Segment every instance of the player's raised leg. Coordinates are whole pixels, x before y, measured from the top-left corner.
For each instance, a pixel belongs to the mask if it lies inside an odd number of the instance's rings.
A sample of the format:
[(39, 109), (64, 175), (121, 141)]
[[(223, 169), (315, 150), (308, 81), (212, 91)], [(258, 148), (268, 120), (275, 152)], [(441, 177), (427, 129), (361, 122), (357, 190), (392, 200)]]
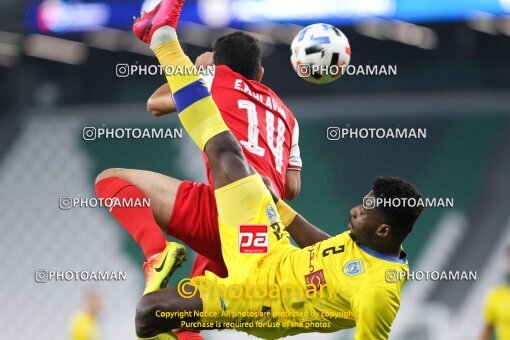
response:
[[(96, 185), (102, 181), (109, 178), (118, 178), (138, 188), (142, 192), (142, 196), (150, 200), (150, 206), (152, 210), (155, 221), (164, 232), (172, 216), (173, 209), (176, 202), (176, 198), (180, 187), (183, 181), (163, 174), (151, 171), (137, 169), (117, 168), (109, 168), (101, 172), (96, 178)], [(149, 248), (143, 250), (145, 255), (153, 255), (155, 251)]]
[[(152, 20), (141, 19), (135, 23), (135, 32), (142, 32), (140, 25), (150, 22), (143, 34), (139, 35), (144, 41), (150, 45), (164, 69), (174, 69), (182, 68), (181, 72), (166, 75), (182, 124), (196, 144), (206, 153), (209, 163), (214, 187), (219, 219), (219, 226), (222, 245), (222, 252), (227, 268), (234, 267), (238, 258), (234, 251), (237, 247), (232, 246), (234, 237), (237, 238), (237, 229), (231, 228), (222, 228), (223, 225), (237, 228), (238, 224), (255, 224), (255, 218), (260, 216), (262, 202), (268, 203), (263, 207), (270, 210), (274, 216), (270, 224), (274, 224), (279, 218), (270, 195), (261, 178), (248, 164), (239, 143), (226, 125), (206, 86), (198, 73), (185, 74), (185, 70), (193, 69), (193, 65), (180, 46), (175, 28), (182, 5), (182, 0), (163, 0), (160, 7), (151, 13)], [(259, 221), (263, 225), (270, 221)], [(270, 238), (269, 242), (275, 241)], [(236, 205), (236, 209), (231, 208)]]
[[(144, 265), (146, 280), (145, 294), (166, 286), (169, 277), (183, 261), (185, 256), (185, 249), (182, 245), (172, 242), (168, 242), (154, 217), (152, 206), (119, 206), (110, 208), (110, 213), (135, 240), (141, 246), (146, 258)], [(127, 202), (137, 200), (143, 201), (147, 199), (145, 192), (141, 190), (139, 185), (135, 186), (131, 181), (137, 176), (121, 176), (127, 173), (121, 169), (109, 169), (98, 176), (96, 182), (96, 193), (99, 198), (108, 199), (116, 199)], [(167, 183), (171, 179), (162, 175), (158, 175), (165, 178), (155, 178), (159, 184), (166, 179), (164, 188), (172, 188), (174, 183)], [(151, 198), (151, 205), (163, 200)], [(152, 180), (156, 176), (149, 176)], [(148, 182), (146, 186), (151, 186)], [(151, 190), (156, 193), (159, 191)]]
[[(228, 131), (212, 98), (205, 85), (201, 80), (201, 75), (191, 73), (187, 75), (167, 75), (167, 79), (175, 99), (178, 111), (183, 115), (181, 119), (184, 126), (198, 145), (203, 149), (208, 140), (219, 133)], [(134, 22), (133, 31), (140, 39), (149, 44), (163, 66), (172, 66), (176, 68), (191, 69), (193, 65), (190, 60), (183, 52), (177, 40), (176, 27), (184, 0), (164, 0), (153, 10), (145, 14), (139, 19)], [(167, 333), (176, 328), (180, 328), (180, 317), (166, 318), (158, 317), (155, 312), (159, 310), (167, 311), (198, 310), (202, 309), (201, 301), (198, 297), (194, 299), (185, 299), (178, 295), (174, 288), (168, 288), (145, 295), (137, 306), (136, 321), (136, 329), (138, 337), (146, 339), (164, 339)], [(189, 305), (193, 300), (197, 305)]]
[[(256, 175), (245, 159), (240, 145), (224, 122), (218, 109), (199, 74), (182, 75), (182, 71), (174, 75), (168, 73), (166, 76), (178, 110), (180, 119), (184, 127), (198, 146), (205, 151), (209, 161), (212, 175), (220, 220), (224, 220), (227, 225), (234, 226), (244, 223), (256, 222), (255, 217), (260, 215), (261, 204), (273, 206), (273, 212), (277, 215), (272, 199), (260, 176)], [(184, 53), (177, 39), (176, 28), (183, 0), (163, 0), (159, 6), (135, 22), (134, 30), (138, 37), (150, 45), (162, 66), (170, 66), (174, 69), (181, 67), (185, 70), (194, 66)], [(136, 327), (138, 336), (147, 338), (180, 326), (181, 317), (177, 315), (173, 318), (164, 321), (158, 320), (154, 313), (159, 308), (168, 312), (202, 310), (202, 300), (198, 299), (193, 303), (183, 298), (171, 287), (144, 296), (137, 307)], [(232, 199), (237, 205), (235, 210), (243, 210), (235, 214), (229, 214), (228, 209), (232, 209)]]
[(205, 151), (211, 163), (211, 171), (215, 188), (219, 188), (253, 173), (245, 159), (239, 144), (224, 122), (219, 111), (201, 77), (198, 73), (193, 74), (193, 72), (183, 75), (184, 70), (193, 69), (193, 64), (187, 55), (183, 52), (177, 37), (176, 29), (181, 9), (183, 4), (183, 0), (164, 0), (152, 11), (145, 14), (135, 22), (133, 29), (136, 35), (152, 48), (162, 66), (170, 66), (174, 69), (181, 68), (183, 72), (178, 72), (174, 75), (170, 74), (166, 75), (168, 83), (173, 94), (181, 122), (187, 131), (200, 148)]

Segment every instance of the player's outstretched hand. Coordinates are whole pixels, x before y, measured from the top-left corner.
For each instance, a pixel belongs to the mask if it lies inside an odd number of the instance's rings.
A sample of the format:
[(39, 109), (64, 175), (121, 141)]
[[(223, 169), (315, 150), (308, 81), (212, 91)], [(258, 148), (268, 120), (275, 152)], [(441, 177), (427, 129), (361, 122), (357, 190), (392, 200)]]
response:
[(195, 62), (195, 67), (199, 68), (200, 67), (204, 68), (208, 66), (212, 66), (213, 64), (213, 59), (214, 53), (212, 52), (206, 52), (197, 57), (197, 58)]

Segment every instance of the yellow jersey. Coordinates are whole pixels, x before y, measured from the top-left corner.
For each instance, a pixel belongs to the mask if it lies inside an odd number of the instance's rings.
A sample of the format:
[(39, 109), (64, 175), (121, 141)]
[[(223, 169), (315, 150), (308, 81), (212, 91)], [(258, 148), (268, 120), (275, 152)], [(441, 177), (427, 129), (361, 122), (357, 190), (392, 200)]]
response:
[(494, 327), (497, 340), (510, 340), (510, 285), (502, 285), (502, 286), (495, 288), (490, 294), (487, 301), (485, 311), (485, 320), (488, 325)]
[(289, 235), (281, 221), (272, 198), (259, 175), (252, 175), (215, 190), (215, 194), (219, 216), (219, 229), (224, 260), (229, 272), (228, 278), (220, 278), (207, 271), (205, 276), (193, 278), (192, 282), (202, 298), (203, 308), (199, 323), (204, 328), (232, 328), (266, 339), (274, 339), (306, 332), (331, 332), (356, 327), (355, 339), (370, 340), (387, 339), (394, 319), (399, 308), (401, 291), (409, 272), (405, 253), (401, 252), (401, 258), (388, 257), (357, 244), (346, 232), (302, 249), (297, 248), (290, 243)]
[[(206, 316), (219, 315), (223, 321), (228, 320), (233, 328), (266, 339), (274, 339), (306, 332), (331, 332), (356, 327), (355, 339), (365, 340), (378, 339), (387, 339), (394, 319), (399, 308), (401, 291), (409, 270), (403, 251), (400, 259), (384, 256), (354, 242), (347, 231), (306, 248), (300, 249), (290, 244), (286, 236), (281, 238), (274, 249), (266, 256), (261, 258), (255, 266), (240, 265), (229, 278), (221, 279), (209, 273), (205, 276), (217, 285), (223, 287), (242, 286), (245, 291), (243, 296), (233, 294), (229, 289), (218, 289), (214, 295), (208, 295), (204, 302), (204, 322), (214, 320)], [(272, 290), (273, 287), (280, 287), (279, 293)], [(252, 291), (246, 287), (255, 287)]]

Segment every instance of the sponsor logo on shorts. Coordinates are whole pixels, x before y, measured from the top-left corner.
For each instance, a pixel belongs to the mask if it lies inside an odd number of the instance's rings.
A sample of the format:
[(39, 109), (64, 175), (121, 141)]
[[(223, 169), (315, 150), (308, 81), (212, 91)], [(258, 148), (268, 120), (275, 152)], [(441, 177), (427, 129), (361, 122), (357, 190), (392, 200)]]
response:
[(347, 263), (343, 268), (344, 275), (345, 274), (349, 276), (353, 276), (361, 274), (364, 272), (363, 262), (360, 260), (352, 260)]
[(268, 230), (268, 225), (240, 225), (239, 228), (238, 240), (239, 246), (239, 253), (250, 254), (263, 254), (268, 252), (268, 245), (269, 241)]

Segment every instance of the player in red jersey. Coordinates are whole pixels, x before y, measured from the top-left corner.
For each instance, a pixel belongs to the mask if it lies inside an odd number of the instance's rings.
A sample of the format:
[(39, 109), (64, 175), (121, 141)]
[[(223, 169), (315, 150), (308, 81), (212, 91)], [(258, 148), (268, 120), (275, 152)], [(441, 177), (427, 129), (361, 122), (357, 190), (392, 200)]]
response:
[[(197, 65), (201, 66), (216, 65), (214, 75), (205, 75), (203, 78), (221, 112), (223, 118), (242, 146), (249, 163), (254, 167), (257, 172), (270, 179), (277, 194), (281, 197), (291, 199), (296, 196), (300, 188), (300, 178), (299, 173), (286, 171), (300, 171), (302, 165), (298, 143), (299, 135), (299, 127), (292, 113), (272, 90), (258, 81), (244, 77), (230, 68), (211, 52), (206, 52), (197, 59)], [(168, 84), (164, 84), (149, 98), (148, 109), (153, 115), (158, 116), (176, 111), (175, 105)], [(237, 32), (219, 39), (217, 45), (222, 43), (223, 39), (235, 41), (239, 39), (254, 39), (240, 32)], [(211, 180), (207, 159), (205, 157), (209, 184)], [(263, 68), (261, 68), (255, 79), (262, 79)], [(287, 180), (291, 182), (286, 187)]]
[[(166, 279), (182, 261), (183, 249), (174, 243), (168, 243), (163, 232), (180, 239), (198, 253), (191, 276), (203, 275), (206, 269), (222, 277), (226, 277), (228, 273), (222, 257), (213, 185), (179, 180), (153, 172), (131, 169), (109, 169), (102, 172), (96, 179), (96, 192), (99, 198), (150, 198), (151, 207), (116, 207), (110, 212), (143, 249), (147, 261), (144, 265), (146, 280), (145, 294), (166, 285)], [(298, 142), (299, 136), (298, 124), (290, 110), (271, 89), (261, 83), (263, 72), (259, 47), (256, 40), (247, 34), (236, 32), (217, 39), (213, 52), (206, 52), (197, 59), (197, 66), (216, 65), (214, 73), (203, 77), (226, 123), (242, 146), (247, 162), (260, 174), (268, 179), (278, 195), (290, 199), (299, 194), (301, 161)], [(148, 111), (157, 116), (175, 112), (176, 108), (169, 88), (166, 83), (151, 96), (148, 102)], [(210, 184), (210, 171), (204, 154)]]

